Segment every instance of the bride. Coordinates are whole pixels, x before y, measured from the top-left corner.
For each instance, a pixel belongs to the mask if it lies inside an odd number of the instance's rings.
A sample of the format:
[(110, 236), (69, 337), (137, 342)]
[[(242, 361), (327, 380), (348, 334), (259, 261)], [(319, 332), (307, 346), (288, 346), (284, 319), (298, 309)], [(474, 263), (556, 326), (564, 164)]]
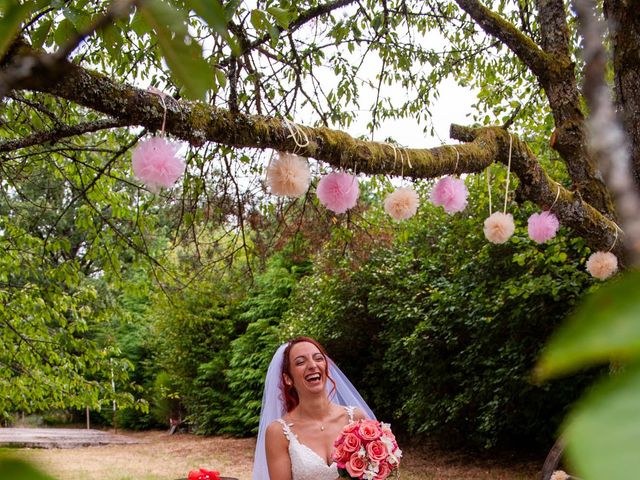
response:
[(327, 355), (323, 347), (316, 341), (307, 337), (298, 337), (280, 346), (272, 358), (265, 381), (259, 430), (254, 463), (253, 480), (336, 480), (338, 476), (337, 465), (332, 461), (333, 444), (346, 424), (364, 418), (376, 418), (350, 382)]

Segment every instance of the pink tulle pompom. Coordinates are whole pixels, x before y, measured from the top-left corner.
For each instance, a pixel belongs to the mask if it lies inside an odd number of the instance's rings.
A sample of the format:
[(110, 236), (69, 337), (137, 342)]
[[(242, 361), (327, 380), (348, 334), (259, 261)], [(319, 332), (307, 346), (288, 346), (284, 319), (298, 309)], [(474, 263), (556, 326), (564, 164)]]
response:
[(157, 190), (161, 187), (171, 187), (184, 172), (185, 166), (183, 159), (176, 155), (180, 146), (168, 141), (163, 137), (153, 137), (139, 143), (132, 153), (132, 161), (133, 171), (136, 177), (140, 179), (143, 183), (153, 191)]
[(318, 184), (317, 189), (317, 196), (320, 202), (328, 209), (336, 213), (343, 213), (356, 205), (359, 194), (358, 178), (345, 172), (332, 172), (321, 179)]
[(507, 214), (500, 212), (495, 212), (484, 221), (484, 233), (486, 238), (491, 242), (497, 244), (503, 244), (512, 236), (515, 230), (515, 226), (512, 214)]
[(449, 176), (445, 176), (438, 181), (431, 192), (431, 199), (432, 203), (438, 206), (443, 206), (446, 212), (451, 213), (459, 212), (465, 209), (467, 203), (468, 191), (463, 180)]
[(531, 239), (538, 243), (543, 243), (553, 238), (556, 234), (559, 228), (559, 222), (555, 214), (548, 211), (544, 211), (540, 213), (535, 213), (530, 216), (528, 220), (528, 234)]
[(598, 251), (592, 254), (587, 261), (586, 266), (587, 271), (594, 277), (601, 280), (606, 279), (618, 271), (618, 264), (617, 257), (611, 252)]
[(278, 152), (278, 156), (272, 161), (267, 169), (266, 180), (267, 184), (270, 188), (272, 194), (282, 196), (299, 197), (305, 193), (309, 186), (311, 176), (307, 161), (303, 158), (297, 155), (284, 152)]
[(405, 187), (401, 188), (398, 188), (384, 199), (384, 209), (390, 216), (396, 220), (405, 220), (415, 215), (419, 204), (419, 196), (412, 188)]

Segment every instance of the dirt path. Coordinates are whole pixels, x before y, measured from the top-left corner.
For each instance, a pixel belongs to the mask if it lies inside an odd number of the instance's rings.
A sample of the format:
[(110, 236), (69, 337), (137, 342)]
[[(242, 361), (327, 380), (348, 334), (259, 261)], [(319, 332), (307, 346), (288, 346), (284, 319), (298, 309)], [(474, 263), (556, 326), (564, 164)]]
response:
[[(186, 477), (190, 469), (204, 468), (219, 471), (223, 476), (235, 477), (241, 480), (250, 480), (255, 439), (239, 439), (219, 437), (200, 437), (184, 434), (170, 436), (163, 432), (145, 432), (141, 433), (127, 433), (126, 437), (138, 443), (101, 446), (57, 449), (17, 449), (10, 454), (35, 462), (46, 472), (61, 480), (174, 480)], [(404, 456), (400, 478), (407, 480), (535, 480), (542, 463), (541, 459), (525, 461), (518, 457), (482, 458), (439, 450), (434, 446), (414, 446), (404, 445)]]

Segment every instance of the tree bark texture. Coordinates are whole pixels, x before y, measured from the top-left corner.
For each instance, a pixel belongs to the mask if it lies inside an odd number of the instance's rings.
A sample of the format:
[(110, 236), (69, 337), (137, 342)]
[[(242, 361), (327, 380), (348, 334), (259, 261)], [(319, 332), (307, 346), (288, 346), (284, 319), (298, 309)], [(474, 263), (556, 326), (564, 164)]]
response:
[(616, 105), (631, 145), (632, 164), (634, 169), (636, 184), (640, 187), (640, 43), (640, 3), (633, 0), (604, 0), (604, 11), (608, 21), (613, 57), (614, 83), (616, 98)]

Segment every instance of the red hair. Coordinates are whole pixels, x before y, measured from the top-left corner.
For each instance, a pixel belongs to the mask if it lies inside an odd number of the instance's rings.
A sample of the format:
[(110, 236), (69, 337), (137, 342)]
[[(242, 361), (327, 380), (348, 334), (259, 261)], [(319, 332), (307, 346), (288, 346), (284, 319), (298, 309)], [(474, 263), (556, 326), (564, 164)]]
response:
[(325, 360), (325, 372), (326, 378), (330, 380), (333, 385), (332, 394), (336, 388), (335, 382), (331, 377), (329, 373), (329, 359), (326, 351), (322, 345), (312, 338), (303, 336), (299, 336), (289, 341), (289, 342), (283, 353), (283, 357), (281, 377), (281, 386), (286, 412), (289, 412), (295, 408), (299, 403), (299, 397), (298, 393), (293, 385), (287, 385), (284, 381), (284, 375), (291, 377), (291, 373), (290, 369), (291, 363), (289, 358), (291, 349), (295, 344), (307, 342), (312, 344), (319, 349)]

